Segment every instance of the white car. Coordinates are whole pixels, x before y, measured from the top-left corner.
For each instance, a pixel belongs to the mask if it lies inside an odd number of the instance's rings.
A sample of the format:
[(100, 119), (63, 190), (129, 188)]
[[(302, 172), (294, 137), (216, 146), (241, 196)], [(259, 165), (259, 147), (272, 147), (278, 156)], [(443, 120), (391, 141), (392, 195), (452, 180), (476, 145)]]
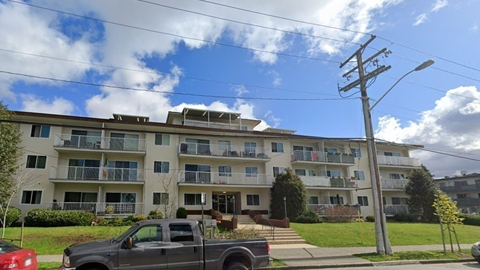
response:
[(471, 253), (473, 257), (474, 257), (476, 261), (480, 263), (480, 242), (476, 242), (471, 248)]

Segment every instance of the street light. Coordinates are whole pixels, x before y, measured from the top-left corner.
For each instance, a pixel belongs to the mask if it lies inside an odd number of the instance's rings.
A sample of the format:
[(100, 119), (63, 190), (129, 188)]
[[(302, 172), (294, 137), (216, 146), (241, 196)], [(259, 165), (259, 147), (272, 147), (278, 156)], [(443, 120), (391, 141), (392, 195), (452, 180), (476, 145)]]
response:
[(371, 106), (369, 104), (369, 99), (367, 95), (365, 84), (365, 80), (362, 80), (363, 87), (361, 93), (365, 126), (366, 137), (370, 171), (372, 184), (372, 193), (374, 204), (375, 229), (377, 253), (391, 255), (392, 251), (387, 232), (386, 221), (383, 210), (383, 202), (379, 169), (377, 161), (377, 154), (370, 111), (403, 79), (403, 78), (415, 71), (419, 71), (428, 67), (435, 62), (432, 60), (428, 60), (409, 72), (402, 76)]
[(283, 197), (284, 203), (285, 217), (286, 219), (287, 217), (287, 213), (286, 200), (286, 196)]

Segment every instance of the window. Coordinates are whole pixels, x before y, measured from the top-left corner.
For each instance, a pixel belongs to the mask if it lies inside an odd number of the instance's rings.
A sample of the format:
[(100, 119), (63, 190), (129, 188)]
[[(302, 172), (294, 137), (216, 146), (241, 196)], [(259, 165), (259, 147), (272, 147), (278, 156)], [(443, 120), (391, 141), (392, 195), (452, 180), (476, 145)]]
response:
[(361, 149), (359, 148), (351, 148), (351, 151), (354, 156), (354, 157), (359, 158), (363, 157), (362, 156), (361, 153)]
[(325, 148), (325, 152), (329, 153), (334, 154), (338, 153), (337, 149), (335, 148)]
[(459, 199), (464, 199), (468, 198), (468, 194), (464, 193), (465, 194), (456, 194), (458, 200)]
[(171, 224), (169, 225), (170, 231), (170, 241), (173, 242), (179, 242), (194, 241), (193, 231), (192, 230), (191, 226), (188, 224)]
[(340, 171), (336, 170), (328, 170), (327, 172), (327, 176), (330, 177), (340, 177), (341, 173), (340, 175)]
[(21, 204), (41, 204), (42, 191), (40, 190), (23, 190), (22, 193)]
[(245, 167), (246, 177), (257, 177), (258, 172), (258, 168), (256, 167)]
[[(184, 194), (184, 204), (187, 205), (202, 205), (201, 200), (202, 193), (192, 194), (186, 194), (188, 193)], [(206, 202), (203, 204), (206, 205)]]
[(295, 174), (299, 175), (300, 176), (306, 176), (306, 170), (304, 169), (295, 169)]
[(219, 140), (218, 143), (218, 150), (220, 151), (227, 152), (231, 151), (231, 142), (229, 141), (223, 140)]
[(455, 187), (467, 186), (468, 184), (469, 183), (465, 180), (463, 181), (455, 181), (454, 184)]
[(280, 174), (285, 172), (285, 168), (283, 167), (273, 167), (273, 176), (276, 177)]
[(106, 170), (107, 172), (107, 180), (126, 181), (135, 181), (137, 180), (138, 172), (138, 163), (134, 161), (108, 161)]
[(404, 197), (392, 197), (392, 204), (395, 205), (407, 205), (408, 203), (408, 199)]
[(50, 132), (50, 126), (48, 125), (32, 125), (31, 133), (31, 137), (38, 137), (45, 138), (49, 138)]
[(46, 167), (46, 156), (42, 156), (28, 155), (27, 157), (27, 161), (26, 168), (30, 168), (45, 169)]
[(248, 126), (243, 126), (242, 124), (241, 129), (241, 130), (246, 131), (248, 130)]
[(153, 195), (153, 205), (168, 205), (169, 203), (169, 195), (168, 193), (154, 192)]
[(387, 156), (400, 157), (401, 156), (400, 153), (388, 152), (384, 152), (384, 155)]
[(165, 161), (154, 161), (154, 173), (169, 173), (169, 162)]
[(405, 178), (404, 174), (394, 173), (389, 173), (388, 175), (388, 179), (405, 179)]
[(168, 134), (155, 134), (155, 145), (162, 145), (166, 146), (170, 145), (170, 135)]
[(272, 152), (283, 153), (284, 153), (284, 150), (283, 143), (272, 142), (271, 144), (272, 146)]
[(251, 156), (255, 156), (256, 150), (256, 142), (244, 142), (244, 145), (245, 153), (250, 156), (251, 154)]
[(336, 195), (338, 196), (330, 196), (330, 203), (333, 204), (344, 204), (344, 200), (343, 197)]
[(159, 243), (157, 242), (162, 242), (162, 228), (161, 226), (153, 225), (148, 225), (140, 228), (132, 237), (133, 241), (132, 243), (134, 247), (143, 247), (147, 246), (158, 245)]
[(366, 196), (357, 196), (358, 204), (362, 206), (366, 206), (370, 205), (368, 203), (368, 197)]
[(259, 198), (261, 197), (257, 194), (248, 194), (246, 195), (247, 199), (247, 205), (250, 206), (259, 206), (260, 204), (260, 200)]
[(115, 133), (111, 133), (110, 136), (110, 149), (121, 150), (139, 150), (139, 134), (133, 134)]
[(319, 204), (319, 197), (317, 196), (308, 196), (308, 204), (312, 204), (317, 205)]
[(354, 175), (356, 180), (365, 180), (365, 176), (364, 171), (354, 171)]
[(220, 176), (227, 177), (231, 177), (232, 175), (232, 171), (231, 166), (218, 166), (219, 177)]

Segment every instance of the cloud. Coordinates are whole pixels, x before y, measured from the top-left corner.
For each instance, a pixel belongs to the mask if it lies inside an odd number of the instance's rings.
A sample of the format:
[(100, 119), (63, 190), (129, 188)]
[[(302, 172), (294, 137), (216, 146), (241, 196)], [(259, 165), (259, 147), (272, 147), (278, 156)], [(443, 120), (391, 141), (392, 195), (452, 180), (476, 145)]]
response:
[[(402, 143), (420, 144), (425, 146), (426, 150), (432, 150), (446, 152), (455, 155), (472, 158), (480, 159), (480, 138), (476, 135), (480, 133), (480, 93), (476, 87), (472, 86), (463, 86), (448, 91), (445, 96), (436, 101), (435, 107), (422, 113), (421, 118), (417, 121), (408, 122), (406, 126), (402, 127), (399, 120), (391, 116), (384, 116), (379, 118), (379, 123), (376, 132), (376, 138)], [(438, 176), (453, 175), (458, 170), (465, 170), (472, 172), (478, 169), (478, 162), (471, 161), (450, 156), (445, 156), (426, 151), (416, 151), (415, 155), (433, 172)]]
[(73, 102), (60, 97), (55, 97), (52, 101), (40, 99), (33, 95), (21, 94), (22, 104), (22, 110), (26, 111), (35, 112), (56, 114), (71, 115), (75, 108)]
[(239, 86), (234, 86), (233, 89), (236, 93), (238, 97), (240, 97), (247, 93), (251, 92), (250, 91), (246, 89), (243, 85)]
[(272, 111), (267, 111), (267, 113), (265, 113), (264, 118), (266, 118), (270, 123), (274, 123), (271, 125), (275, 128), (277, 128), (280, 124), (282, 120), (281, 119), (274, 116)]
[(427, 14), (423, 13), (421, 14), (420, 15), (416, 17), (416, 20), (414, 24), (412, 25), (417, 26), (423, 23), (427, 20)]
[(448, 0), (437, 0), (434, 4), (432, 10), (432, 12), (437, 12), (441, 9), (447, 6), (448, 4)]
[(274, 70), (270, 70), (267, 74), (272, 75), (273, 79), (272, 85), (273, 84), (275, 86), (280, 86), (282, 82), (282, 79), (279, 73)]

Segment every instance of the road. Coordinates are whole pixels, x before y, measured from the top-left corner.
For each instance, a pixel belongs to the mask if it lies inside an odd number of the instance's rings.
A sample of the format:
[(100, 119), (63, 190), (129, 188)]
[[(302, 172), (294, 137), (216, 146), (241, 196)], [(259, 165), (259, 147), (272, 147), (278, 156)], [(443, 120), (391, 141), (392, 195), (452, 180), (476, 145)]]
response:
[(344, 270), (346, 269), (365, 270), (369, 270), (373, 269), (378, 270), (403, 270), (407, 269), (412, 270), (443, 270), (458, 269), (463, 270), (461, 269), (475, 270), (480, 269), (480, 264), (476, 262), (465, 262), (461, 263), (455, 263), (433, 264), (414, 264), (392, 265), (388, 266), (388, 265), (383, 266), (367, 267), (360, 267), (338, 268), (329, 268), (332, 269)]

